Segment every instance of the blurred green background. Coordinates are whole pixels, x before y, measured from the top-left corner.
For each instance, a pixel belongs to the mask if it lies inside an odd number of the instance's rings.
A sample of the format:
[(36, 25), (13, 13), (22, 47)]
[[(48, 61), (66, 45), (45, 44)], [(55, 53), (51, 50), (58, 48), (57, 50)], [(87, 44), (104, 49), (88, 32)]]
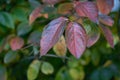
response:
[[(43, 17), (39, 17), (31, 26), (27, 23), (29, 23), (29, 16), (32, 11), (37, 7), (41, 5), (41, 1), (39, 0), (0, 0), (0, 80), (120, 80), (120, 44), (119, 40), (120, 30), (120, 21), (119, 12), (120, 11), (116, 10), (110, 13), (110, 16), (114, 19), (115, 23), (114, 23), (113, 27), (110, 28), (112, 31), (114, 38), (114, 42), (115, 46), (114, 49), (110, 48), (110, 47), (105, 39), (102, 34), (98, 42), (92, 47), (87, 49), (80, 59), (78, 59), (74, 58), (67, 50), (67, 55), (70, 59), (64, 59), (56, 57), (45, 56), (41, 58), (38, 57), (39, 47), (39, 43), (41, 35), (42, 32), (45, 25), (55, 18), (59, 17), (60, 15), (61, 14), (57, 14), (57, 11), (59, 4), (55, 5), (55, 7), (51, 7), (49, 6), (45, 7), (44, 12), (42, 13), (47, 13), (50, 15), (47, 19)], [(12, 51), (9, 44), (9, 38), (12, 36), (18, 36), (22, 38), (25, 42), (24, 46), (26, 47), (16, 51)], [(55, 53), (52, 49), (47, 53), (55, 55)], [(66, 0), (67, 3), (71, 0)], [(33, 43), (35, 44), (37, 45), (33, 45)]]

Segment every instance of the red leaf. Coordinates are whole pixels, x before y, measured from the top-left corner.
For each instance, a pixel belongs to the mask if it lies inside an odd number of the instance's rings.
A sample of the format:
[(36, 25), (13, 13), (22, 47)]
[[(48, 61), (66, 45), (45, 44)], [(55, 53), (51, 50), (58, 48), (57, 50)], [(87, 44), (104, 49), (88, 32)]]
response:
[(41, 49), (40, 50), (41, 56), (45, 55), (57, 42), (61, 36), (63, 32), (66, 25), (66, 23), (68, 19), (63, 17), (62, 17), (55, 19), (48, 24), (42, 34), (42, 39), (41, 37), (40, 45)]
[(92, 2), (75, 2), (75, 6), (76, 12), (77, 12), (79, 16), (83, 17), (87, 17), (91, 20), (95, 22), (97, 22), (98, 16), (98, 9), (96, 4)]
[(22, 38), (18, 37), (15, 37), (11, 39), (10, 42), (10, 46), (13, 51), (17, 50), (22, 48), (24, 44), (24, 40)]
[(102, 14), (109, 14), (112, 9), (114, 5), (114, 0), (97, 0), (97, 4), (98, 8)]
[(100, 15), (99, 17), (99, 21), (103, 24), (110, 26), (112, 26), (114, 24), (114, 20), (111, 20), (113, 19), (109, 16), (105, 15)]
[(31, 24), (40, 16), (42, 15), (40, 13), (42, 9), (41, 5), (40, 7), (35, 8), (32, 12), (29, 17), (29, 24)]
[(66, 32), (66, 40), (67, 46), (70, 52), (77, 58), (78, 58), (82, 55), (86, 48), (86, 33), (84, 29), (83, 30), (82, 26), (77, 23), (73, 22), (70, 22), (67, 27)]
[(112, 48), (114, 47), (114, 43), (112, 33), (109, 28), (103, 25), (104, 24), (98, 24), (100, 25), (100, 29), (101, 29), (106, 39)]

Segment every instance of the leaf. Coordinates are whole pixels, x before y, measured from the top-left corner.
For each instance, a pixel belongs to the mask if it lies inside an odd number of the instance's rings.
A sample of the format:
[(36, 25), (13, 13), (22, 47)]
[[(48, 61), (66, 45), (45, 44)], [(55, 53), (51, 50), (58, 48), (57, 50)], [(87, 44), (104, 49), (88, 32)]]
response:
[(91, 57), (91, 61), (93, 65), (97, 66), (99, 64), (101, 57), (101, 56), (98, 52), (98, 50), (97, 52), (95, 48), (92, 52)]
[(41, 32), (39, 31), (35, 31), (31, 33), (28, 39), (28, 43), (35, 44), (35, 45), (39, 45), (40, 43), (41, 36)]
[(96, 43), (100, 37), (100, 32), (97, 25), (94, 23), (90, 21), (87, 21), (86, 23), (85, 21), (83, 25), (87, 33), (87, 47), (90, 47)]
[(27, 22), (28, 21), (28, 17), (27, 19), (29, 12), (30, 9), (28, 9), (25, 7), (14, 7), (11, 12), (11, 14), (12, 14), (15, 21), (18, 22), (16, 21)]
[(10, 14), (6, 12), (0, 12), (0, 24), (1, 24), (9, 28), (14, 29), (15, 25), (14, 27), (14, 21), (11, 15), (12, 14)]
[(27, 35), (25, 34), (29, 33), (32, 29), (31, 25), (30, 27), (28, 23), (22, 23), (18, 25), (17, 30), (17, 35), (22, 36)]
[(55, 78), (55, 80), (73, 80), (70, 75), (66, 67), (62, 67), (58, 72)]
[(113, 75), (112, 71), (107, 68), (100, 68), (96, 70), (92, 73), (90, 80), (111, 80), (113, 76)]
[(83, 69), (81, 69), (71, 68), (69, 71), (70, 75), (73, 79), (74, 80), (84, 80), (85, 76), (85, 73)]
[(18, 37), (13, 37), (10, 41), (10, 46), (13, 51), (14, 51), (18, 50), (22, 48), (24, 44), (24, 40), (22, 38)]
[(114, 46), (114, 40), (112, 34), (112, 33), (109, 28), (103, 25), (104, 24), (99, 24), (101, 31), (102, 29), (103, 34), (108, 42), (113, 49)]
[(42, 56), (46, 54), (57, 42), (61, 36), (63, 32), (66, 25), (67, 19), (68, 18), (62, 17), (55, 19), (48, 24), (44, 30), (42, 34), (42, 36), (40, 42), (40, 55)]
[(62, 3), (64, 4), (61, 4), (58, 6), (58, 10), (57, 10), (59, 14), (67, 15), (67, 14), (71, 13), (71, 11), (73, 8), (73, 4), (71, 3)]
[(61, 37), (58, 42), (54, 45), (53, 49), (56, 54), (56, 55), (61, 56), (65, 56), (67, 51), (65, 40), (64, 36), (61, 36)]
[(101, 80), (111, 80), (113, 76), (113, 75), (112, 71), (108, 68), (103, 68), (102, 70), (101, 68), (100, 74)]
[(28, 0), (32, 8), (33, 6), (33, 8), (37, 7), (41, 5), (39, 1), (35, 0)]
[(93, 45), (99, 40), (100, 36), (100, 32), (94, 32), (94, 29), (93, 32), (88, 35), (87, 47), (91, 47)]
[(43, 62), (42, 67), (41, 65), (41, 70), (44, 74), (48, 75), (53, 73), (54, 72), (54, 68), (53, 67), (50, 63), (46, 62)]
[(6, 63), (7, 64), (12, 62), (17, 58), (18, 54), (14, 51), (10, 51), (5, 55), (4, 59), (4, 63)]
[(0, 80), (7, 80), (7, 71), (5, 67), (0, 64)]
[(2, 38), (4, 39), (0, 39), (0, 54), (2, 52), (7, 42), (6, 38)]
[(32, 24), (37, 18), (41, 16), (40, 12), (42, 11), (42, 6), (38, 6), (40, 7), (35, 8), (32, 12), (29, 17), (29, 24)]
[(95, 70), (92, 74), (90, 78), (90, 80), (101, 80), (99, 76), (100, 74), (100, 70)]
[(98, 10), (97, 5), (93, 2), (76, 2), (74, 3), (75, 9), (76, 11), (79, 16), (83, 17), (87, 17), (94, 22), (97, 22), (98, 18)]
[(40, 65), (41, 67), (41, 62), (38, 60), (34, 60), (30, 65), (27, 71), (27, 76), (28, 80), (35, 80), (37, 77), (39, 73)]
[(81, 54), (82, 55), (86, 48), (86, 40), (87, 42), (86, 37), (86, 33), (84, 29), (83, 30), (82, 26), (74, 22), (70, 22), (67, 27), (66, 32), (66, 40), (67, 46), (69, 50), (76, 58), (80, 58)]
[(42, 2), (46, 4), (53, 5), (63, 0), (42, 0)]
[(100, 15), (99, 17), (99, 21), (103, 24), (108, 26), (112, 26), (114, 24), (114, 20), (109, 16), (105, 15)]
[(105, 15), (109, 14), (112, 9), (114, 5), (114, 0), (95, 0), (97, 1), (97, 5), (99, 10), (102, 14), (107, 14)]

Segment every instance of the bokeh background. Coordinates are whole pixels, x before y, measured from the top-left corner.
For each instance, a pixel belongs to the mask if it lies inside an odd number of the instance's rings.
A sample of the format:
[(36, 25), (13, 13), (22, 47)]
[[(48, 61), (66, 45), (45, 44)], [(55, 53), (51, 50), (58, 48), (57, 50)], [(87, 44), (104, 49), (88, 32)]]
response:
[[(102, 34), (98, 42), (93, 46), (87, 49), (81, 57), (80, 59), (77, 59), (71, 55), (69, 51), (67, 51), (67, 57), (69, 57), (69, 59), (64, 59), (60, 57), (49, 56), (45, 56), (41, 58), (38, 57), (39, 47), (39, 43), (42, 31), (43, 31), (44, 26), (50, 22), (52, 20), (60, 16), (60, 14), (57, 14), (57, 10), (59, 6), (62, 2), (60, 4), (56, 4), (55, 7), (48, 6), (44, 8), (43, 14), (48, 12), (48, 19), (43, 16), (38, 18), (37, 19), (32, 25), (29, 25), (29, 16), (34, 9), (42, 4), (41, 0), (0, 0), (0, 80), (120, 80), (120, 43), (119, 39), (120, 35), (120, 17), (119, 10), (120, 12), (119, 5), (119, 0), (113, 0), (117, 2), (115, 2), (115, 6), (112, 11), (109, 15), (113, 18), (115, 22), (113, 26), (113, 27), (110, 28), (112, 31), (114, 38), (114, 44), (115, 44), (114, 48), (111, 48), (108, 44), (103, 35)], [(24, 44), (24, 48), (21, 49), (16, 51), (12, 51), (9, 44), (9, 39), (13, 36), (18, 36), (22, 38), (25, 42)], [(47, 54), (51, 54), (55, 55), (55, 53), (52, 48)], [(65, 2), (69, 2), (71, 0), (65, 0)], [(32, 45), (34, 43), (37, 45)], [(33, 78), (36, 77), (35, 79)]]

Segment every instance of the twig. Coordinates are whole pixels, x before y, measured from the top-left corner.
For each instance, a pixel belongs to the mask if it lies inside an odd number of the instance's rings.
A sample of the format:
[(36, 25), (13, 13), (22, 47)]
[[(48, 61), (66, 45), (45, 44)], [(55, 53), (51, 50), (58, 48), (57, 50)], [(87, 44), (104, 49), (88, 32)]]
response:
[[(41, 56), (37, 59), (41, 59), (41, 57), (49, 57), (60, 58), (70, 60), (72, 60), (68, 57), (63, 57), (50, 54), (45, 54), (47, 55)], [(32, 59), (36, 59), (36, 56), (29, 56), (31, 57), (26, 57), (21, 60), (22, 61), (27, 60), (25, 59), (31, 60)]]
[(46, 55), (43, 56), (46, 57), (53, 57), (57, 58), (68, 59), (69, 60), (71, 58), (67, 57), (63, 57), (50, 54), (46, 54)]
[(22, 48), (20, 49), (23, 50), (32, 46), (34, 45), (32, 44), (29, 45)]

